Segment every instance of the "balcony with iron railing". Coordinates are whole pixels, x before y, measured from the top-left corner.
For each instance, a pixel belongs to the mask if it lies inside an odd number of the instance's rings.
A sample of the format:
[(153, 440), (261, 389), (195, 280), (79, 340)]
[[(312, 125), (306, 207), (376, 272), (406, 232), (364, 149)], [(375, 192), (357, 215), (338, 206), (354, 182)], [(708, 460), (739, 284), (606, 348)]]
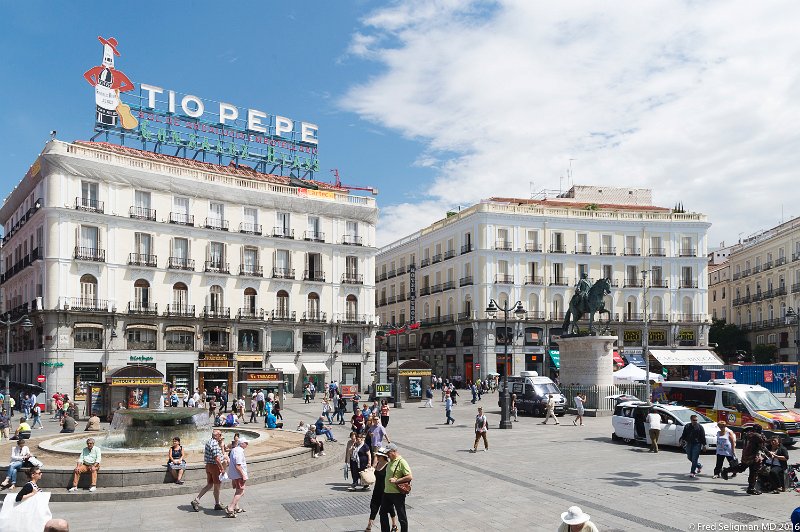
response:
[(170, 212), (169, 217), (169, 223), (179, 225), (190, 226), (194, 226), (194, 215), (176, 212)]
[(614, 256), (616, 255), (616, 247), (610, 246), (601, 246), (599, 251), (599, 255), (603, 255)]
[(397, 296), (396, 295), (392, 295), (388, 297), (386, 301), (386, 304), (389, 305), (395, 304), (397, 300)]
[(420, 296), (426, 296), (431, 294), (431, 287), (429, 286), (424, 286), (420, 288), (419, 293)]
[(778, 267), (786, 263), (786, 257), (779, 257), (775, 262), (775, 266)]
[(145, 267), (157, 267), (157, 255), (134, 253), (129, 253), (128, 265), (132, 266)]
[(562, 322), (565, 318), (565, 312), (551, 312), (549, 318), (552, 321)]
[(307, 281), (318, 282), (325, 282), (325, 272), (320, 270), (304, 270), (303, 280)]
[(152, 303), (141, 301), (128, 302), (128, 314), (137, 315), (158, 315), (158, 310), (157, 303)]
[(575, 247), (574, 254), (579, 254), (590, 255), (591, 253), (591, 246), (587, 245), (576, 245)]
[(213, 217), (206, 217), (205, 219), (204, 228), (209, 229), (223, 231), (229, 231), (229, 220), (221, 219)]
[(318, 231), (304, 231), (304, 235), (303, 239), (306, 241), (321, 242), (325, 242), (325, 233)]
[(545, 318), (545, 312), (543, 311), (527, 311), (526, 310), (524, 319), (527, 320), (544, 320)]
[(307, 311), (302, 313), (301, 323), (327, 323), (327, 316), (326, 312), (316, 311)]
[(739, 272), (735, 272), (732, 277), (732, 281), (733, 279), (734, 281), (739, 279), (743, 276), (742, 275), (740, 271)]
[(229, 274), (230, 272), (229, 264), (218, 260), (212, 260), (210, 261), (205, 261), (205, 265), (204, 270), (206, 273)]
[(203, 316), (204, 318), (213, 319), (230, 319), (230, 307), (212, 306), (204, 306)]
[(679, 252), (680, 257), (696, 257), (697, 255), (697, 250), (694, 248), (681, 248)]
[(80, 197), (75, 197), (75, 209), (88, 212), (104, 213), (104, 202), (99, 200), (92, 199)]
[(649, 316), (649, 321), (654, 322), (668, 322), (669, 320), (669, 316), (668, 314), (658, 313), (651, 313)]
[(195, 317), (195, 305), (181, 304), (168, 304), (164, 315), (172, 317)]
[(668, 280), (666, 279), (652, 279), (649, 283), (650, 288), (668, 288)]
[(38, 246), (32, 250), (28, 255), (26, 255), (19, 260), (12, 266), (0, 275), (0, 284), (2, 284), (9, 280), (15, 275), (19, 273), (32, 264), (36, 260), (41, 258)]
[(541, 243), (533, 242), (527, 242), (525, 246), (525, 251), (528, 252), (542, 252), (543, 247)]
[(681, 313), (677, 315), (677, 322), (702, 322), (706, 319), (705, 315), (701, 314), (685, 314)]
[(752, 275), (753, 271), (749, 268), (744, 270), (743, 270), (741, 274), (741, 277), (746, 277)]
[(364, 282), (363, 274), (351, 273), (343, 273), (341, 277), (341, 284), (363, 284)]
[(624, 281), (624, 287), (627, 288), (640, 288), (644, 285), (642, 279), (636, 278), (625, 278)]
[(68, 297), (63, 299), (63, 304), (64, 310), (69, 310), (81, 312), (108, 312), (110, 307), (109, 301), (104, 299), (77, 297)]
[(756, 264), (753, 269), (753, 274), (756, 274), (761, 272), (762, 271), (762, 267), (761, 264)]
[(273, 267), (271, 277), (275, 279), (295, 279), (295, 269), (291, 268), (285, 268)]
[(550, 278), (550, 283), (548, 283), (552, 286), (568, 286), (569, 282), (567, 277), (561, 277), (555, 276)]
[(443, 288), (442, 283), (436, 283), (431, 286), (431, 293), (438, 293), (443, 291)]
[(765, 271), (773, 268), (773, 263), (772, 261), (768, 261), (764, 263), (763, 268)]
[(131, 206), (129, 209), (129, 217), (133, 219), (145, 220), (156, 221), (156, 210), (148, 208), (135, 206)]
[(272, 228), (271, 236), (274, 238), (294, 239), (294, 229), (290, 229), (278, 226)]
[(244, 308), (239, 308), (237, 314), (237, 319), (242, 320), (256, 321), (263, 320), (265, 315), (264, 309), (246, 307)]
[(641, 248), (629, 247), (625, 247), (623, 253), (624, 256), (641, 256)]
[(407, 297), (405, 293), (401, 293), (397, 295), (397, 301), (398, 303), (403, 302), (407, 300)]
[(514, 276), (510, 274), (496, 274), (494, 282), (497, 284), (514, 284)]
[(461, 254), (465, 254), (471, 252), (473, 249), (474, 248), (470, 245), (472, 244), (466, 244), (461, 246)]
[(225, 339), (216, 341), (212, 341), (204, 338), (203, 345), (203, 351), (212, 351), (217, 352), (230, 351), (230, 344), (229, 340)]
[(648, 256), (655, 257), (664, 257), (666, 256), (666, 252), (664, 248), (650, 248), (648, 254)]
[(17, 219), (16, 223), (15, 223), (9, 227), (7, 232), (3, 235), (2, 241), (3, 245), (7, 244), (14, 235), (17, 234), (18, 230), (24, 226), (37, 211), (41, 209), (42, 205), (42, 199), (37, 199), (29, 209)]
[(426, 267), (430, 265), (430, 258), (426, 257), (427, 258), (422, 258), (420, 261), (420, 268), (422, 268)]
[(512, 242), (509, 240), (505, 240), (499, 239), (501, 240), (496, 240), (495, 245), (495, 250), (510, 251), (512, 250)]
[(191, 351), (195, 350), (194, 341), (191, 335), (187, 337), (188, 336), (184, 336), (174, 337), (167, 335), (165, 342), (166, 350)]
[(644, 321), (644, 313), (624, 313), (623, 316), (624, 321), (629, 322), (639, 322)]
[(376, 271), (376, 281), (379, 282), (384, 281), (388, 279), (388, 277), (387, 273), (384, 272), (379, 274)]
[(442, 261), (442, 255), (441, 253), (437, 253), (432, 256), (432, 263), (434, 264), (438, 263)]
[(444, 257), (443, 255), (444, 260), (448, 260), (455, 257), (457, 252), (453, 249), (444, 252)]
[(274, 310), (270, 312), (269, 318), (271, 321), (282, 322), (296, 322), (296, 311), (280, 310)]
[(463, 287), (464, 286), (472, 285), (474, 283), (473, 278), (474, 277), (470, 275), (470, 276), (461, 277), (459, 281), (459, 286)]
[(263, 225), (259, 224), (240, 222), (239, 225), (239, 233), (245, 234), (256, 235), (262, 235), (262, 226)]
[(685, 279), (681, 279), (679, 288), (698, 288), (698, 282), (697, 280)]
[(550, 253), (566, 253), (566, 246), (563, 244), (551, 244), (550, 248), (549, 249)]
[(260, 265), (244, 264), (240, 265), (239, 272), (239, 276), (258, 277), (263, 277), (263, 267)]
[(527, 285), (542, 285), (544, 284), (542, 276), (526, 276), (525, 279), (524, 283)]
[(376, 306), (378, 307), (382, 307), (387, 305), (387, 303), (386, 298), (376, 298)]
[(455, 288), (455, 281), (449, 280), (451, 281), (445, 281), (443, 284), (443, 291), (445, 291), (450, 290)]
[(356, 235), (345, 234), (342, 237), (341, 243), (345, 245), (350, 245), (363, 246), (363, 237)]
[(103, 342), (102, 337), (98, 335), (99, 336), (87, 338), (80, 338), (76, 337), (73, 342), (74, 348), (77, 349), (103, 349)]
[(169, 257), (168, 264), (168, 269), (184, 270), (189, 271), (195, 271), (195, 263), (194, 259), (191, 259), (179, 257)]
[(79, 260), (97, 262), (105, 262), (105, 257), (106, 253), (104, 249), (84, 247), (79, 246), (74, 248), (74, 259)]
[(386, 275), (387, 280), (388, 279), (396, 277), (398, 275), (398, 271), (396, 269), (392, 269), (391, 271), (390, 269)]
[(620, 284), (619, 279), (610, 279), (610, 281), (611, 287), (618, 288)]

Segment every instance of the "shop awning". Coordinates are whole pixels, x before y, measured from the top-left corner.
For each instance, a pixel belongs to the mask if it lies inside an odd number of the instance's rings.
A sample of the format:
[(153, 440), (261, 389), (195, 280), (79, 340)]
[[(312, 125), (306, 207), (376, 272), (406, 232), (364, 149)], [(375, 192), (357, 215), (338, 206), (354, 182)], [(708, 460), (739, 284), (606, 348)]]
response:
[(649, 354), (658, 360), (664, 366), (710, 365), (722, 366), (723, 362), (715, 353), (707, 349), (650, 349)]
[(552, 349), (547, 351), (556, 369), (560, 369), (560, 351), (558, 350), (552, 350)]
[(130, 324), (126, 326), (126, 330), (131, 329), (157, 330), (157, 326), (153, 324)]
[(289, 374), (294, 375), (299, 374), (299, 370), (294, 363), (286, 362), (280, 363), (282, 362), (270, 362), (273, 369), (283, 372), (285, 375)]
[(234, 372), (235, 368), (231, 367), (198, 367), (197, 370), (199, 372)]
[(194, 327), (189, 326), (175, 325), (170, 325), (165, 327), (165, 332), (177, 331), (194, 333), (195, 331)]
[(83, 322), (79, 323), (75, 323), (72, 328), (96, 328), (103, 329), (104, 325), (97, 323), (90, 323)]
[(324, 363), (308, 362), (304, 362), (303, 367), (307, 374), (317, 374), (330, 372), (328, 368)]
[(623, 366), (625, 365), (625, 362), (617, 351), (613, 351), (613, 357), (614, 363), (618, 365)]

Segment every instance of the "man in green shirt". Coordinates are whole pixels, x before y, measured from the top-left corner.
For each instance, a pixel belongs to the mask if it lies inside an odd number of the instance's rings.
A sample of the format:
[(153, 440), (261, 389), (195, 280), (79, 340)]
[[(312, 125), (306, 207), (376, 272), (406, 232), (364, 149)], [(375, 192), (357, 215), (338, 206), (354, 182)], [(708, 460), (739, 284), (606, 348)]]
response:
[(390, 461), (386, 467), (384, 494), (381, 505), (380, 514), (381, 530), (389, 530), (389, 514), (390, 508), (394, 507), (402, 532), (408, 532), (408, 522), (406, 513), (405, 502), (406, 495), (398, 488), (398, 484), (404, 484), (412, 482), (412, 474), (409, 466), (406, 460), (399, 455), (397, 444), (391, 443), (386, 446), (386, 453)]
[(89, 472), (91, 476), (91, 483), (90, 492), (96, 491), (97, 473), (100, 467), (101, 459), (101, 452), (99, 448), (95, 446), (94, 438), (90, 438), (86, 440), (87, 446), (82, 451), (74, 471), (72, 487), (68, 489), (71, 493), (77, 491), (77, 487), (81, 474)]

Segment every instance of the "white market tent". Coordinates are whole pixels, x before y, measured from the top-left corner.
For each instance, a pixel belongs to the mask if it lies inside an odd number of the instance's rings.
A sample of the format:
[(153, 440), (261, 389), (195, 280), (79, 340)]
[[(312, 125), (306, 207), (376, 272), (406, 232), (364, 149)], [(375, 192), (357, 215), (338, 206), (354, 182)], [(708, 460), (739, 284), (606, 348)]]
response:
[[(645, 381), (647, 373), (644, 369), (640, 368), (634, 364), (628, 364), (627, 366), (613, 373), (614, 383), (641, 381)], [(661, 374), (649, 372), (650, 380), (657, 382), (663, 382), (664, 378)]]

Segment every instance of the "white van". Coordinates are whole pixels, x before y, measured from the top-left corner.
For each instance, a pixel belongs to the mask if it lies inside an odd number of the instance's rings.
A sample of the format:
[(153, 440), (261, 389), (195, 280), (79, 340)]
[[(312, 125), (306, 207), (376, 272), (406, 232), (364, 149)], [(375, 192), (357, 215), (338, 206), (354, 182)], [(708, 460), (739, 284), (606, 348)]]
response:
[[(536, 371), (525, 371), (516, 376), (508, 376), (509, 386), (512, 394), (516, 394), (517, 406), (520, 413), (545, 416), (548, 394), (556, 394), (555, 414), (560, 416), (566, 414), (567, 400), (558, 387), (550, 378), (538, 376)], [(499, 390), (503, 390), (504, 381), (501, 377), (499, 384)]]
[(650, 444), (649, 427), (646, 423), (646, 417), (652, 411), (660, 415), (661, 419), (661, 428), (659, 436), (659, 445), (680, 446), (679, 441), (685, 425), (690, 423), (690, 417), (697, 414), (700, 425), (704, 428), (706, 439), (706, 446), (711, 449), (716, 449), (716, 433), (718, 429), (715, 423), (701, 413), (681, 406), (661, 404), (652, 405), (641, 401), (626, 401), (616, 405), (612, 420), (612, 440), (622, 440), (627, 443), (634, 441)]

